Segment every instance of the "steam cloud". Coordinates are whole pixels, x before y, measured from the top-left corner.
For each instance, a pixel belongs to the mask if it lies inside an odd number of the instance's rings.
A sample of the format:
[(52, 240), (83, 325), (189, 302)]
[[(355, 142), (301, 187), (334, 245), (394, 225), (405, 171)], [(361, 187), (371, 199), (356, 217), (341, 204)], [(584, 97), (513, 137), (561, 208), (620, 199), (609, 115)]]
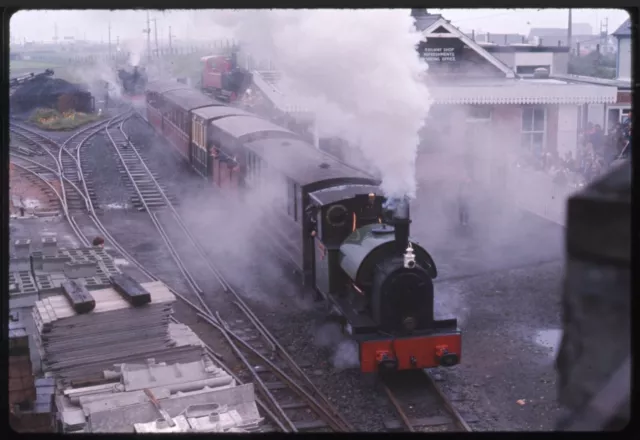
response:
[(421, 78), (427, 66), (419, 59), (415, 47), (422, 37), (414, 30), (412, 18), (407, 10), (247, 10), (242, 11), (217, 11), (212, 14), (213, 20), (221, 26), (230, 27), (234, 35), (250, 53), (271, 58), (284, 77), (282, 84), (288, 94), (303, 98), (316, 112), (320, 136), (337, 136), (359, 146), (364, 156), (382, 178), (382, 189), (388, 197), (416, 196), (415, 162), (420, 130), (430, 107), (430, 95)]

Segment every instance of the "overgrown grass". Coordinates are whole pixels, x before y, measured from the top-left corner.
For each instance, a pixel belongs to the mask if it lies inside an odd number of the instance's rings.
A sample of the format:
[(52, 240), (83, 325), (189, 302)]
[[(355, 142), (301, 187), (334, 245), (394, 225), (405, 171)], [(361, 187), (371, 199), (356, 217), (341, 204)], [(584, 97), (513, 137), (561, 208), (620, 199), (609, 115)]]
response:
[(73, 130), (83, 125), (97, 121), (103, 117), (103, 116), (96, 114), (89, 114), (73, 111), (61, 113), (54, 109), (46, 108), (38, 108), (32, 112), (28, 120), (39, 128), (44, 130), (57, 131)]

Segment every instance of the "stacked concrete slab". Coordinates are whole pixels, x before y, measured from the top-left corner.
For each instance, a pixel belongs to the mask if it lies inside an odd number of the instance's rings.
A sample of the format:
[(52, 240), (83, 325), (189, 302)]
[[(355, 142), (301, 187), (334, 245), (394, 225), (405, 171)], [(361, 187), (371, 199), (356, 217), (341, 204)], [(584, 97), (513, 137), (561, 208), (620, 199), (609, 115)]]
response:
[[(133, 359), (145, 359), (165, 350), (172, 345), (168, 332), (168, 324), (176, 298), (162, 282), (152, 282), (141, 284), (151, 294), (151, 303), (141, 307), (133, 307), (117, 292), (111, 288), (91, 291), (96, 303), (95, 310), (85, 314), (76, 314), (66, 297), (62, 295), (52, 296), (36, 302), (33, 309), (33, 318), (37, 328), (36, 337), (44, 370), (54, 373), (56, 377), (66, 383), (91, 380), (99, 377), (104, 369), (111, 367), (114, 363), (129, 362)], [(202, 346), (187, 346), (167, 355), (171, 358), (196, 358), (201, 356)]]
[[(102, 372), (102, 382), (92, 386), (65, 389), (58, 392), (56, 400), (59, 421), (65, 432), (227, 432), (231, 430), (254, 431), (259, 429), (261, 420), (257, 408), (252, 383), (238, 386), (233, 378), (217, 366), (203, 353), (200, 358), (191, 361), (183, 360), (171, 363), (149, 359), (145, 362), (124, 363)], [(176, 346), (192, 341), (197, 346), (203, 345), (198, 337), (185, 327), (170, 323), (168, 332), (178, 339), (172, 339)], [(156, 423), (162, 418), (144, 390), (149, 390), (163, 408), (175, 422), (175, 426), (171, 427), (163, 421)]]
[(40, 372), (40, 364), (39, 353), (33, 337), (36, 331), (32, 318), (31, 309), (37, 300), (45, 298), (49, 296), (62, 294), (61, 284), (68, 279), (73, 279), (90, 290), (101, 289), (110, 286), (109, 275), (120, 273), (110, 256), (100, 247), (72, 249), (59, 248), (57, 239), (55, 234), (41, 236), (39, 243), (33, 243), (31, 239), (14, 239), (11, 253), (9, 275), (9, 305), (11, 310), (19, 312), (25, 325), (26, 331), (30, 336), (31, 340), (29, 344), (33, 369), (36, 374)]
[(10, 314), (9, 327), (9, 364), (8, 368), (9, 388), (9, 410), (11, 427), (18, 432), (53, 432), (52, 406), (54, 389), (52, 381), (48, 378), (34, 379), (29, 352), (29, 339), (24, 325), (16, 311)]

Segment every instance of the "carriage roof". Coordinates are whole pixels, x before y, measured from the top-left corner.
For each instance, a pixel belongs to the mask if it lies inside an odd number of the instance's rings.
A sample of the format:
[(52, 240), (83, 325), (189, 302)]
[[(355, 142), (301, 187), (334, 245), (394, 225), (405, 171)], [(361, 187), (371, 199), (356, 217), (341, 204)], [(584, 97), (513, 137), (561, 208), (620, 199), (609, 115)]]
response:
[(168, 81), (164, 80), (162, 81), (155, 81), (147, 83), (146, 88), (147, 92), (151, 92), (161, 94), (174, 90), (178, 90), (190, 88), (186, 85), (175, 81)]
[(205, 107), (193, 110), (193, 114), (205, 120), (209, 121), (225, 117), (232, 116), (251, 116), (255, 117), (255, 115), (238, 108), (229, 106), (216, 105), (216, 106)]
[(187, 112), (202, 107), (209, 106), (224, 105), (223, 103), (216, 101), (194, 89), (188, 88), (169, 91), (163, 94), (164, 98), (169, 101), (180, 107)]
[(317, 149), (307, 142), (297, 139), (267, 138), (244, 143), (245, 147), (259, 156), (268, 164), (277, 169), (300, 185), (305, 186), (315, 183), (330, 181), (349, 183), (358, 183), (374, 185), (380, 184), (374, 177), (362, 171), (352, 167)]
[(297, 135), (291, 131), (281, 127), (273, 123), (261, 118), (247, 113), (246, 115), (232, 115), (211, 122), (211, 125), (237, 139), (257, 133), (270, 133), (275, 136), (280, 135), (283, 137), (297, 137)]

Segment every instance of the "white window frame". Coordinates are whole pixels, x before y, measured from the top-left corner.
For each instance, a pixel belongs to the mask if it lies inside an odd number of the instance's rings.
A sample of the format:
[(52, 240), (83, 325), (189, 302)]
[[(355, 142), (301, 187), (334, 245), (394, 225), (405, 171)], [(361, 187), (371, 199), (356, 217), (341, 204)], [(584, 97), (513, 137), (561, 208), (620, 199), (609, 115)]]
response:
[[(520, 130), (521, 134), (520, 139), (520, 143), (522, 148), (528, 148), (531, 152), (532, 144), (532, 140), (533, 136), (528, 137), (530, 138), (528, 146), (526, 146), (522, 143), (522, 135), (528, 134), (530, 135), (542, 133), (542, 140), (543, 138), (542, 147), (542, 151), (545, 151), (547, 146), (548, 115), (547, 106), (522, 106), (522, 114), (519, 122), (520, 124)], [(523, 126), (524, 115), (526, 109), (533, 109), (535, 114), (535, 109), (542, 109), (544, 113), (543, 120), (543, 131), (537, 130), (527, 131), (523, 129), (522, 124)], [(532, 127), (536, 124), (532, 124)]]

